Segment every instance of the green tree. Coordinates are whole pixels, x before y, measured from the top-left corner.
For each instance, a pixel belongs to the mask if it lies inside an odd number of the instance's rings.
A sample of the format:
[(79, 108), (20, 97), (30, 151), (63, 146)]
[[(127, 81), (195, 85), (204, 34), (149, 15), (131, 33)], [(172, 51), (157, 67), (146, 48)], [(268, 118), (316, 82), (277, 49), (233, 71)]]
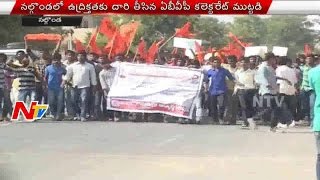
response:
[(22, 42), (24, 41), (24, 37), (26, 34), (33, 33), (56, 33), (60, 34), (64, 31), (59, 27), (23, 27), (22, 25), (22, 21), (21, 16), (0, 16), (0, 37), (2, 45), (4, 45), (10, 42)]
[(254, 44), (255, 45), (261, 45), (266, 44), (266, 38), (265, 36), (267, 32), (266, 23), (265, 25), (265, 20), (257, 16), (245, 16), (243, 17), (236, 17), (234, 21), (232, 25), (231, 23), (230, 30), (231, 32), (236, 35), (242, 37), (242, 40), (246, 42), (250, 42)]
[(308, 21), (306, 16), (293, 15), (287, 16), (273, 16), (265, 21), (267, 26), (267, 33), (266, 37), (268, 41), (268, 46), (283, 46), (289, 48), (288, 56), (294, 57), (296, 53), (303, 51), (304, 44), (307, 43), (313, 44), (315, 37), (315, 32), (309, 28), (313, 25), (310, 21)]
[(219, 22), (219, 20), (215, 18), (206, 17), (202, 17), (197, 19), (194, 24), (194, 31), (197, 35), (196, 37), (199, 39), (201, 39), (209, 42), (209, 45), (213, 47), (220, 48), (226, 45), (227, 39), (226, 35), (227, 33), (226, 24), (222, 22)]

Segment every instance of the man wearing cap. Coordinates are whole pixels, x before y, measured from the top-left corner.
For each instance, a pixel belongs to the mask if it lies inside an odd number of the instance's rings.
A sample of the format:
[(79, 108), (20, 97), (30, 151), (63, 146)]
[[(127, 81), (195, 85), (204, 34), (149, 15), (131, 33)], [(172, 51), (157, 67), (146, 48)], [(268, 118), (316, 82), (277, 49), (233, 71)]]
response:
[[(217, 58), (216, 57), (213, 61), (213, 65), (212, 69), (209, 70), (207, 76), (208, 78), (206, 84), (206, 88), (208, 87), (210, 103), (211, 113), (210, 115), (212, 116), (214, 123), (218, 123), (222, 124), (224, 123), (223, 119), (225, 116), (225, 109), (227, 101), (227, 91), (226, 78), (227, 78), (232, 81), (234, 81), (235, 80), (231, 73), (226, 69), (221, 66), (221, 61)], [(209, 82), (211, 82), (210, 86), (209, 87)]]
[[(88, 105), (89, 91), (91, 87), (94, 90), (97, 83), (96, 74), (95, 69), (93, 65), (87, 62), (87, 55), (85, 51), (81, 51), (77, 56), (78, 62), (73, 63), (67, 70), (66, 79), (64, 82), (65, 83), (72, 80), (72, 93), (73, 105), (77, 115), (75, 118), (77, 120), (86, 121), (86, 116), (88, 108)], [(80, 108), (79, 106), (80, 103)]]

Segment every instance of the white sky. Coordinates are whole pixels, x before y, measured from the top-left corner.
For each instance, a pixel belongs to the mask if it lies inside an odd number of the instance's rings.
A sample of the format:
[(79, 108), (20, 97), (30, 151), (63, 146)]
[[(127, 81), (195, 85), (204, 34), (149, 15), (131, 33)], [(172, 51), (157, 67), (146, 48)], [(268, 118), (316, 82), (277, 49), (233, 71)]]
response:
[[(217, 18), (219, 20), (225, 22), (233, 22), (235, 16), (233, 15), (204, 15), (204, 16)], [(315, 19), (320, 20), (320, 16), (318, 15), (309, 15), (308, 18), (309, 20), (313, 20)], [(320, 31), (320, 24), (315, 24), (317, 25), (312, 28), (312, 29)], [(257, 15), (262, 18), (267, 18), (271, 16), (272, 15)], [(239, 16), (238, 14), (237, 16)]]

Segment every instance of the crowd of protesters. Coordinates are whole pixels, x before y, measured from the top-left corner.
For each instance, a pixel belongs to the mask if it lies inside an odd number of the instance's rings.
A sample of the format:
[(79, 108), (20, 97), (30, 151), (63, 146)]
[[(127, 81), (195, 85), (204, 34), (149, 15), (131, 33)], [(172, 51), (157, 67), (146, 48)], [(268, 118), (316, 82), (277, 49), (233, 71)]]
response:
[[(235, 125), (238, 119), (243, 121), (242, 127), (256, 129), (256, 120), (263, 120), (271, 125), (271, 131), (281, 128), (293, 127), (299, 122), (304, 121), (311, 126), (314, 115), (313, 108), (315, 101), (315, 94), (309, 83), (308, 74), (318, 63), (319, 59), (318, 55), (299, 55), (295, 61), (287, 57), (278, 57), (271, 53), (267, 53), (264, 58), (257, 56), (239, 59), (235, 56), (229, 56), (224, 60), (217, 57), (213, 57), (201, 63), (197, 60), (191, 59), (186, 56), (172, 55), (172, 57), (159, 57), (153, 63), (165, 66), (180, 66), (190, 68), (202, 69), (205, 76), (199, 100), (195, 108), (200, 110), (194, 119), (172, 118), (181, 123), (201, 123), (206, 115), (215, 124)], [(13, 59), (7, 59), (6, 54), (0, 54), (0, 119), (9, 121), (12, 108), (16, 101), (36, 101), (49, 105), (49, 112), (47, 116), (57, 120), (71, 119), (83, 121), (89, 120), (99, 120), (118, 121), (122, 119), (149, 121), (168, 121), (169, 116), (160, 114), (133, 113), (109, 111), (106, 105), (108, 96), (115, 74), (118, 62), (146, 63), (139, 55), (133, 58), (120, 56), (110, 59), (105, 55), (98, 55), (94, 53), (67, 51), (64, 56), (58, 53), (51, 54), (47, 51), (42, 51), (39, 58), (29, 50), (25, 51), (18, 51)], [(254, 100), (263, 98), (263, 106), (254, 106)], [(276, 103), (283, 98), (280, 104)]]

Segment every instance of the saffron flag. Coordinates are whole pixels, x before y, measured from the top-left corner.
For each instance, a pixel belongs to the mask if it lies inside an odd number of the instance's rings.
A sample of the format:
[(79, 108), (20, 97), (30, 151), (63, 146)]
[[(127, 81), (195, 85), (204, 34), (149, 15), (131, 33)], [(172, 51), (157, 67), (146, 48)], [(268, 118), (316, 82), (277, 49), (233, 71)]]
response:
[(73, 39), (75, 40), (73, 41), (75, 45), (75, 48), (76, 52), (84, 51), (85, 49), (85, 48), (81, 41), (77, 39)]
[(91, 50), (89, 51), (97, 54), (101, 54), (101, 50), (98, 46), (96, 42), (99, 30), (97, 27), (94, 32), (93, 32), (89, 41), (88, 44), (87, 48), (88, 48)]
[(156, 41), (151, 45), (148, 51), (147, 57), (146, 59), (146, 63), (148, 64), (152, 64), (154, 61), (159, 49), (159, 46), (163, 43), (165, 39), (164, 38), (159, 41), (158, 42)]
[(191, 22), (187, 22), (182, 28), (178, 29), (177, 28), (174, 36), (177, 37), (190, 38), (194, 38), (195, 36), (195, 34), (191, 33), (190, 30), (191, 26)]
[(131, 45), (131, 44), (133, 41), (137, 31), (140, 24), (139, 22), (130, 22), (128, 23), (123, 25), (119, 27), (120, 35), (123, 37), (125, 37), (125, 42), (128, 47), (128, 49)]
[(243, 48), (247, 47), (246, 46), (246, 44), (245, 44), (239, 40), (239, 38), (232, 33), (230, 31), (228, 35), (229, 37), (229, 38), (233, 40), (234, 42), (238, 44)]
[(195, 52), (197, 56), (198, 61), (202, 64), (204, 60), (205, 53), (202, 48), (200, 44), (196, 41), (195, 42)]
[(147, 55), (146, 54), (146, 43), (142, 37), (137, 47), (137, 52), (136, 53), (140, 55), (143, 59), (145, 59)]
[(117, 30), (117, 27), (112, 21), (109, 17), (104, 17), (101, 22), (100, 25), (99, 31), (109, 39), (109, 40), (113, 38), (113, 36)]
[(111, 41), (109, 41), (109, 42), (104, 49), (107, 53), (109, 50), (109, 57), (113, 57), (117, 55), (124, 54), (128, 48), (127, 44), (125, 42), (126, 38), (122, 36), (121, 35), (119, 31), (115, 33)]

